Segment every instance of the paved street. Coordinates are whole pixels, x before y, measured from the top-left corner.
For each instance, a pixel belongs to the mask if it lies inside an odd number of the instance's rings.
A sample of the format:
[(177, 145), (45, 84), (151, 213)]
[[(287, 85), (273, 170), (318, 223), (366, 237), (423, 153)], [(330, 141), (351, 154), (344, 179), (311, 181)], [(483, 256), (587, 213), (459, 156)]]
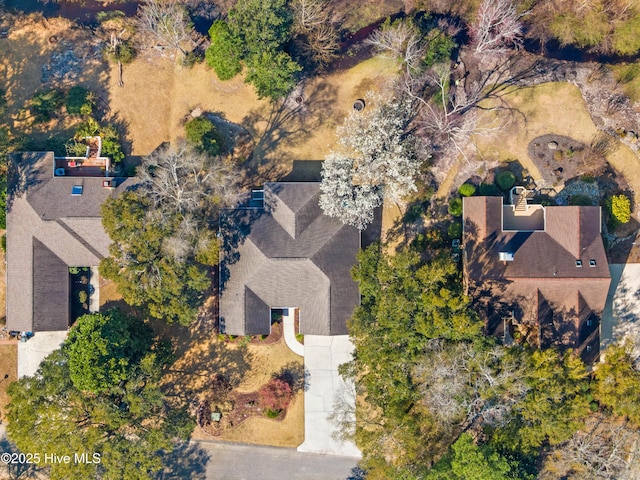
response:
[(269, 480), (343, 480), (349, 477), (352, 468), (356, 466), (357, 458), (326, 455), (299, 453), (294, 449), (284, 448), (201, 442), (199, 446), (209, 454), (209, 458), (206, 468), (206, 480), (252, 480), (256, 479)]

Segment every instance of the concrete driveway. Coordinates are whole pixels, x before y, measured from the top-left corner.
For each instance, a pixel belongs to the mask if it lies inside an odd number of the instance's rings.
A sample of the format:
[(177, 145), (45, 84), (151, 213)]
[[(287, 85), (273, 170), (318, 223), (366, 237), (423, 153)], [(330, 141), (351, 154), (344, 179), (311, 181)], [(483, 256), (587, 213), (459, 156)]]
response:
[(50, 353), (59, 348), (66, 338), (68, 333), (65, 329), (64, 331), (40, 332), (36, 332), (32, 338), (25, 342), (18, 342), (18, 363), (17, 367), (18, 373), (18, 379), (27, 376), (31, 376), (35, 374), (40, 364)]
[(338, 373), (338, 366), (351, 360), (351, 353), (354, 348), (347, 335), (335, 336), (323, 336), (305, 335), (304, 356), (305, 373), (307, 377), (307, 385), (305, 393), (305, 441), (298, 448), (298, 452), (308, 452), (356, 457), (361, 457), (361, 453), (352, 442), (342, 442), (333, 438), (336, 431), (336, 426), (329, 418), (334, 409), (335, 397), (350, 389)]
[(627, 264), (609, 264), (612, 281), (603, 314), (601, 332), (602, 347), (604, 347), (615, 338), (624, 334), (625, 330), (633, 327), (640, 328), (640, 264), (631, 263)]

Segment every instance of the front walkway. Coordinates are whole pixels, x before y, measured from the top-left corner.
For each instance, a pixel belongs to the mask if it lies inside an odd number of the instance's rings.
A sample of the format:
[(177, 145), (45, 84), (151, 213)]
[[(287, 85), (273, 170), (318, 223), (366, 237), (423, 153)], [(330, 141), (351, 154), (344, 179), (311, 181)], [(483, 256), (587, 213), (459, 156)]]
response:
[(283, 310), (283, 325), (285, 342), (288, 347), (295, 353), (301, 356), (304, 356), (304, 346), (297, 339), (295, 335), (295, 308), (289, 308)]
[(344, 393), (351, 390), (338, 373), (338, 366), (351, 360), (351, 354), (354, 348), (347, 335), (335, 336), (325, 336), (305, 335), (304, 358), (306, 380), (305, 395), (305, 441), (298, 448), (298, 452), (306, 452), (346, 456), (361, 458), (361, 453), (352, 442), (343, 442), (335, 439), (336, 425), (329, 418), (334, 409), (334, 404), (337, 395), (343, 395), (343, 399), (354, 403), (356, 398), (344, 398)]

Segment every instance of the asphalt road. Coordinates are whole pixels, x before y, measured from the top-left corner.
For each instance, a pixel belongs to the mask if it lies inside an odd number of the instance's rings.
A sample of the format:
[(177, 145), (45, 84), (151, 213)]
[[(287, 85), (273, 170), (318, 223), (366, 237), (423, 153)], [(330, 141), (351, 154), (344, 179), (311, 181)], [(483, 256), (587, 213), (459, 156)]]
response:
[(255, 446), (202, 442), (198, 445), (210, 455), (206, 465), (206, 480), (252, 480), (257, 479), (272, 480), (344, 480), (349, 477), (352, 468), (356, 466), (358, 459), (351, 457), (347, 457), (300, 453), (293, 449), (273, 447)]

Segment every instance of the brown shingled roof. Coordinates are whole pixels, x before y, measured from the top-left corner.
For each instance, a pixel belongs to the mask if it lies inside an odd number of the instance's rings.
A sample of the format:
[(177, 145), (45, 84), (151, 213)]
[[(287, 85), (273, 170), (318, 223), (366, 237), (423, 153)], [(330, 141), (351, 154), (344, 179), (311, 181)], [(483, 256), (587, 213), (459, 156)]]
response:
[[(502, 226), (502, 197), (469, 197), (463, 199), (464, 252), (465, 273), (471, 288), (489, 287), (497, 301), (507, 304), (519, 304), (521, 312), (532, 312), (540, 324), (542, 345), (560, 344), (575, 348), (584, 353), (583, 358), (593, 356), (594, 335), (592, 330), (585, 336), (583, 325), (585, 318), (602, 315), (611, 277), (600, 232), (600, 207), (554, 206), (545, 207), (545, 228), (541, 231), (503, 231)], [(513, 254), (513, 261), (500, 261), (500, 251)], [(585, 344), (588, 340), (590, 347), (587, 351)], [(489, 322), (494, 325), (500, 322)]]
[[(30, 331), (65, 330), (69, 323), (69, 266), (97, 266), (102, 258), (108, 255), (109, 238), (102, 228), (100, 213), (100, 206), (109, 196), (114, 195), (131, 185), (132, 179), (120, 178), (113, 179), (118, 188), (108, 189), (102, 186), (103, 177), (79, 178), (53, 177), (53, 152), (25, 152), (11, 155), (9, 161), (7, 216), (7, 328), (16, 331)], [(71, 188), (80, 181), (83, 185), (82, 195), (72, 197)]]

